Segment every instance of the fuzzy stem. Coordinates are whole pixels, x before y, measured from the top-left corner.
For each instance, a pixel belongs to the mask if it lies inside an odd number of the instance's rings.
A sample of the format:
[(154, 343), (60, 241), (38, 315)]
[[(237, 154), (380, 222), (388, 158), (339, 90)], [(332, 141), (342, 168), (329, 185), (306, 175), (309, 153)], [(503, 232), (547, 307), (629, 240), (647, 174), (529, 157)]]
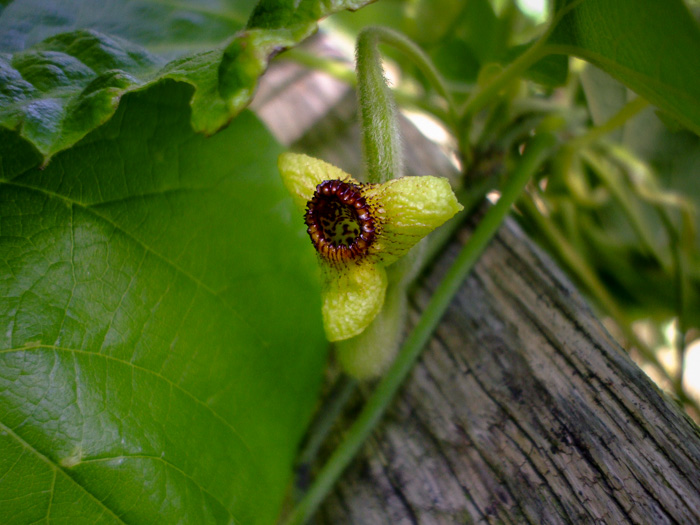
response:
[(358, 95), (362, 128), (363, 149), (367, 170), (368, 183), (382, 183), (402, 175), (403, 169), (396, 105), (385, 78), (378, 46), (380, 34), (370, 28), (360, 33), (357, 43), (356, 60), (358, 83)]
[(443, 80), (427, 55), (415, 44), (398, 32), (382, 27), (367, 27), (358, 36), (356, 54), (357, 84), (363, 135), (363, 144), (368, 173), (368, 181), (372, 183), (381, 183), (401, 176), (403, 170), (397, 111), (392, 91), (388, 88), (381, 63), (381, 55), (378, 48), (379, 43), (390, 45), (402, 52), (414, 62), (441, 97), (445, 99), (448, 109), (446, 117), (450, 126), (455, 130), (457, 120), (452, 98)]
[[(424, 65), (419, 67), (441, 96), (447, 101), (447, 109), (428, 99), (422, 94), (413, 93), (410, 89), (402, 89), (399, 85), (391, 90), (397, 104), (401, 107), (412, 107), (431, 114), (439, 120), (448, 128), (455, 126), (456, 118), (453, 104), (446, 85), (439, 75), (430, 61), (416, 45), (411, 43), (421, 54), (412, 55), (414, 61), (418, 62), (418, 57), (423, 56)], [(355, 88), (357, 87), (357, 74), (344, 60), (320, 56), (314, 53), (297, 48), (292, 48), (280, 55), (281, 59), (291, 61), (308, 68), (320, 71)], [(427, 74), (426, 69), (434, 71), (434, 79)]]
[(541, 163), (546, 152), (555, 140), (550, 134), (534, 136), (523, 156), (504, 188), (500, 199), (486, 214), (434, 293), (421, 318), (406, 341), (393, 365), (381, 381), (347, 434), (345, 439), (335, 451), (323, 468), (305, 496), (284, 522), (287, 525), (299, 525), (307, 522), (315, 512), (379, 421), (389, 405), (398, 389), (412, 368), (422, 349), (428, 341), (464, 280), (491, 239), (498, 230), (511, 208), (522, 192), (527, 182)]
[(437, 69), (427, 54), (417, 45), (401, 33), (385, 27), (370, 27), (363, 30), (367, 32), (371, 32), (376, 35), (380, 43), (386, 44), (391, 46), (398, 50), (411, 59), (435, 90), (444, 100), (447, 105), (449, 124), (454, 128), (457, 121), (455, 107), (450, 93), (445, 83)]

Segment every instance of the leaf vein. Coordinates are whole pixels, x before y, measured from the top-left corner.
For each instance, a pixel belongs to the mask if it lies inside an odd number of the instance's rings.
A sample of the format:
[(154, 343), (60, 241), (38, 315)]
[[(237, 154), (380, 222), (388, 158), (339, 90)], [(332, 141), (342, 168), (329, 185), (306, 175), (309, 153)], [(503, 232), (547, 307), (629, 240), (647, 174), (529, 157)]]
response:
[(251, 453), (251, 449), (240, 434), (231, 423), (226, 420), (209, 405), (181, 386), (175, 383), (170, 379), (157, 372), (122, 359), (101, 353), (91, 352), (85, 350), (62, 347), (46, 344), (38, 344), (36, 345), (5, 349), (0, 349), (0, 355), (17, 352), (37, 350), (50, 350), (85, 355), (91, 357), (99, 357), (149, 374), (161, 380), (173, 388), (181, 392), (187, 397), (191, 399), (201, 406), (216, 419), (231, 431), (231, 432), (247, 451)]
[(99, 463), (124, 459), (145, 459), (159, 461), (193, 483), (202, 493), (209, 496), (220, 504), (226, 511), (229, 516), (235, 519), (235, 517), (218, 498), (200, 484), (199, 482), (186, 472), (176, 465), (160, 456), (144, 454), (127, 454), (123, 455), (106, 457), (101, 457), (90, 459), (81, 459), (81, 464), (86, 463)]
[(248, 327), (252, 336), (260, 342), (263, 346), (270, 346), (254, 328), (252, 324), (237, 311), (212, 288), (186, 270), (175, 263), (139, 239), (116, 223), (108, 217), (100, 213), (95, 209), (95, 205), (89, 205), (43, 188), (27, 184), (20, 183), (5, 179), (0, 179), (0, 185), (4, 184), (33, 191), (54, 198), (61, 200), (70, 206), (77, 206), (92, 214), (96, 217), (105, 221), (132, 241), (171, 267), (176, 271), (188, 279), (194, 284), (219, 300), (226, 309), (240, 321)]
[(68, 478), (73, 483), (83, 491), (102, 508), (106, 510), (109, 514), (121, 523), (126, 523), (118, 515), (84, 486), (77, 482), (70, 476), (58, 465), (27, 442), (6, 425), (0, 422), (0, 428), (18, 442), (23, 448), (32, 452), (42, 461), (48, 465), (55, 473), (59, 472)]
[(50, 495), (45, 518), (48, 524), (50, 521), (51, 511), (53, 503), (53, 499), (55, 491), (55, 486), (58, 473), (56, 469), (54, 469), (53, 474), (51, 486), (49, 490)]

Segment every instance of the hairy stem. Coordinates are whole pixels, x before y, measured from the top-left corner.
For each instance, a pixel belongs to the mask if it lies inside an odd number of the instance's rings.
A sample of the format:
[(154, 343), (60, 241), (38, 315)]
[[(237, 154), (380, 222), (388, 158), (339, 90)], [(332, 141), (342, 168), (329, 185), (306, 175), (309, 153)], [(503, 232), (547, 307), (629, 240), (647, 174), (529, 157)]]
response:
[[(321, 56), (299, 48), (291, 48), (280, 55), (280, 59), (291, 61), (308, 68), (320, 71), (355, 88), (357, 87), (357, 77), (355, 72), (348, 63), (343, 60)], [(455, 125), (454, 107), (451, 103), (447, 109), (426, 98), (423, 94), (414, 93), (410, 90), (403, 89), (399, 86), (392, 89), (393, 96), (400, 107), (411, 107), (431, 114), (439, 120), (448, 128)], [(447, 90), (446, 85), (438, 75), (437, 80)], [(436, 70), (430, 62), (429, 68)], [(437, 92), (441, 93), (440, 89), (436, 88)], [(452, 91), (459, 88), (453, 87)], [(429, 60), (426, 56), (424, 60)]]
[(362, 31), (358, 37), (356, 53), (357, 85), (363, 135), (363, 144), (368, 173), (369, 182), (378, 183), (399, 177), (402, 173), (401, 148), (396, 106), (390, 89), (388, 88), (381, 63), (381, 55), (378, 48), (379, 43), (391, 45), (406, 55), (414, 62), (441, 97), (445, 99), (448, 108), (446, 118), (451, 128), (456, 129), (456, 115), (451, 96), (443, 80), (430, 59), (419, 47), (403, 35), (390, 29), (382, 27), (368, 27)]
[(402, 158), (396, 107), (392, 94), (386, 83), (381, 62), (381, 56), (378, 48), (380, 33), (370, 28), (361, 32), (358, 38), (356, 53), (356, 64), (358, 83), (358, 97), (360, 109), (363, 148), (367, 171), (368, 183), (382, 183), (401, 176), (403, 171)]
[(374, 33), (381, 43), (389, 45), (395, 48), (411, 59), (435, 90), (445, 101), (448, 107), (449, 123), (454, 129), (457, 120), (454, 104), (450, 93), (444, 81), (432, 61), (422, 49), (412, 41), (400, 33), (385, 27), (371, 27), (364, 30)]

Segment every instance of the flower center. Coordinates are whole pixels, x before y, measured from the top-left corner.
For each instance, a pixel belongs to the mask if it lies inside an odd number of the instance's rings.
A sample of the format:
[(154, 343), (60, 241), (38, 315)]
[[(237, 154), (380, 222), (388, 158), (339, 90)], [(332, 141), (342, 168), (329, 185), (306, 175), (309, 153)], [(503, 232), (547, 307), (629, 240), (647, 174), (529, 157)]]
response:
[(332, 261), (351, 260), (366, 254), (375, 237), (375, 223), (366, 200), (362, 195), (361, 188), (357, 185), (336, 180), (322, 181), (317, 187), (312, 198), (308, 203), (305, 218), (307, 230), (316, 249), (320, 255)]

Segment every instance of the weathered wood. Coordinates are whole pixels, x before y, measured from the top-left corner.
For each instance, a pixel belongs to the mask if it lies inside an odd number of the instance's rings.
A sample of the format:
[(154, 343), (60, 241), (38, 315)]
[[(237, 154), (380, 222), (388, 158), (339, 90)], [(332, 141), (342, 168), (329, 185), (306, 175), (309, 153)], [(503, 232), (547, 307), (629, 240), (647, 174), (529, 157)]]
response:
[[(322, 523), (466, 523), (484, 521), (494, 523), (700, 523), (700, 436), (695, 426), (662, 394), (608, 335), (564, 276), (511, 224), (492, 243), (464, 285), (396, 403), (322, 511)], [(417, 316), (460, 246), (456, 242), (423, 282), (415, 300), (413, 314)]]
[[(650, 381), (604, 329), (566, 277), (510, 220), (494, 239), (459, 292), (420, 361), (385, 418), (316, 517), (318, 523), (338, 524), (547, 523), (700, 523), (700, 433), (694, 423)], [(353, 174), (359, 171), (359, 135), (347, 100), (293, 146), (340, 165)], [(449, 173), (449, 162), (414, 130), (406, 138), (409, 171), (420, 174)], [(467, 225), (421, 282), (413, 300), (411, 317), (414, 322), (470, 232)], [(294, 111), (305, 112), (303, 104), (295, 97)], [(372, 385), (363, 385), (361, 397), (370, 394)], [(283, 93), (273, 103), (288, 104)]]

